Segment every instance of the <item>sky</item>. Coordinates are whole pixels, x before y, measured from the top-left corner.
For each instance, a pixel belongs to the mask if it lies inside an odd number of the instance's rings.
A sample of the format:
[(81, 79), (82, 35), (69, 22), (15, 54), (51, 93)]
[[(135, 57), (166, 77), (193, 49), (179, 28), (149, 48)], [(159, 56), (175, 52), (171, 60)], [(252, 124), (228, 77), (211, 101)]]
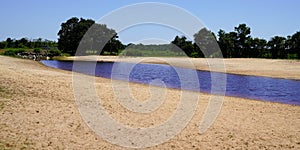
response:
[[(171, 4), (184, 9), (201, 20), (204, 25), (215, 33), (222, 29), (228, 32), (233, 31), (238, 24), (245, 23), (251, 28), (251, 36), (262, 38), (268, 40), (275, 35), (280, 36), (284, 36), (291, 35), (300, 30), (300, 20), (298, 16), (300, 13), (300, 0), (209, 0), (158, 0), (151, 1), (135, 0), (110, 0), (89, 0), (87, 1), (81, 0), (5, 0), (1, 2), (0, 25), (0, 41), (6, 40), (7, 37), (18, 39), (25, 37), (29, 39), (33, 39), (42, 38), (57, 41), (58, 37), (57, 34), (62, 23), (73, 17), (97, 20), (115, 10), (128, 5), (145, 2), (157, 2)], [(162, 43), (171, 41), (180, 32), (161, 26), (142, 25), (130, 28), (119, 33), (119, 38), (124, 44), (133, 43), (137, 43), (145, 41), (151, 42)], [(150, 39), (159, 39), (157, 40), (148, 40)], [(140, 13), (143, 14), (143, 9)]]

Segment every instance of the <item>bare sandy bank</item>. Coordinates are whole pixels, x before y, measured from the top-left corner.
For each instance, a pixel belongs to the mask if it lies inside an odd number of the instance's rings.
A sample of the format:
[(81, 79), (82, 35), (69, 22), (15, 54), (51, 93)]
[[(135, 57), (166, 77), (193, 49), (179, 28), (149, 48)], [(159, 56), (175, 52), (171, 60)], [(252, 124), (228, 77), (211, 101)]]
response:
[(249, 75), (261, 76), (278, 78), (293, 79), (300, 79), (300, 61), (296, 60), (267, 59), (245, 58), (218, 59), (193, 58), (177, 57), (170, 58), (160, 57), (129, 57), (107, 56), (78, 56), (76, 57), (66, 57), (61, 59), (68, 60), (99, 61), (108, 62), (122, 62), (147, 63), (168, 64), (174, 66), (190, 68), (200, 70), (212, 71), (232, 73), (234, 74)]
[[(98, 136), (85, 124), (80, 115), (75, 103), (72, 82), (72, 73), (70, 72), (46, 67), (37, 62), (1, 56), (0, 58), (0, 149), (10, 148), (17, 149), (124, 149), (117, 145), (109, 143)], [(209, 101), (210, 95), (198, 93), (200, 97), (196, 112), (194, 116), (185, 129), (169, 141), (147, 149), (300, 149), (300, 107), (289, 105), (230, 97), (225, 97), (224, 104), (218, 117), (208, 131), (203, 134), (199, 134), (198, 130), (198, 126)], [(111, 116), (120, 122), (129, 126), (138, 127), (150, 127), (161, 123), (174, 113), (179, 98), (181, 94), (180, 90), (166, 89), (166, 98), (161, 108), (149, 115), (133, 113), (121, 106), (115, 99), (115, 95), (113, 92), (111, 80), (102, 78), (96, 78), (95, 88), (104, 107)], [(131, 94), (139, 100), (146, 100), (149, 96), (149, 86), (131, 83), (129, 83), (131, 90)]]

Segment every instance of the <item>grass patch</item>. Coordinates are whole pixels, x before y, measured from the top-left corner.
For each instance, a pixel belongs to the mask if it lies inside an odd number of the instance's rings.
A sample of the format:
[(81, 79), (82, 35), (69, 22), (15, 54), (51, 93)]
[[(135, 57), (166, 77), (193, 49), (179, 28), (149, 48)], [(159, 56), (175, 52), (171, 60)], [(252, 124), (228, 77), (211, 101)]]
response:
[(182, 57), (186, 56), (185, 53), (181, 52), (175, 52), (168, 50), (144, 50), (132, 49), (128, 48), (130, 49), (124, 49), (126, 50), (122, 51), (120, 55), (127, 56), (133, 56), (150, 57)]
[(61, 56), (66, 57), (72, 56), (70, 54), (66, 53), (61, 53)]
[(288, 59), (298, 59), (298, 55), (296, 54), (288, 54), (287, 60)]
[(55, 56), (51, 59), (61, 61), (73, 60), (71, 59), (66, 56)]

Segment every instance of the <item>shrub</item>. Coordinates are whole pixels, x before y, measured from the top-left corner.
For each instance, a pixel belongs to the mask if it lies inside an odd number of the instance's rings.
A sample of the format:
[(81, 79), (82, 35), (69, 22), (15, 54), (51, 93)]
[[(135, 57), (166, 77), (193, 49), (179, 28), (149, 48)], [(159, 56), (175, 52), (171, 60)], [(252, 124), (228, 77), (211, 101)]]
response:
[(4, 55), (11, 56), (15, 56), (15, 54), (16, 56), (15, 51), (11, 50), (6, 50), (4, 53)]
[(40, 53), (41, 51), (41, 49), (39, 48), (35, 48), (34, 51), (36, 53)]
[(59, 50), (50, 50), (50, 54), (52, 54), (54, 56), (60, 56), (61, 55), (61, 51)]
[(198, 53), (199, 52), (193, 52), (189, 55), (191, 56), (189, 57), (196, 58), (200, 57)]
[(4, 49), (7, 45), (7, 42), (0, 42), (0, 49)]
[(26, 50), (20, 49), (7, 49), (9, 50), (5, 50), (4, 55), (10, 56), (14, 56), (18, 53), (21, 53), (25, 51)]

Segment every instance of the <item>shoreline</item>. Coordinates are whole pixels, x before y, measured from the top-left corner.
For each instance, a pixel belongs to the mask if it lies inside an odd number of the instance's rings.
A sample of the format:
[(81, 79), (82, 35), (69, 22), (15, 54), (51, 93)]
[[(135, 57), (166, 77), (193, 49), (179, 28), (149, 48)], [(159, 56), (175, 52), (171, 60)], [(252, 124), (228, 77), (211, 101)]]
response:
[[(256, 99), (246, 98), (235, 96), (224, 95), (225, 96), (228, 97), (235, 98), (239, 98), (253, 101), (264, 102), (276, 103), (281, 104), (295, 106), (300, 106), (300, 105), (294, 104), (285, 103), (276, 101), (264, 100), (260, 99)], [(213, 95), (207, 92), (203, 92), (191, 90), (184, 90), (176, 88), (167, 88), (169, 89), (183, 91), (193, 92), (194, 93), (198, 93), (211, 95)], [(48, 68), (59, 70), (61, 70), (65, 71), (72, 72), (72, 71), (56, 68), (55, 68), (48, 66), (45, 65), (39, 61), (38, 63)], [(128, 83), (139, 84), (145, 86), (149, 86), (149, 84), (143, 83), (134, 82), (130, 82)], [(233, 73), (227, 73), (225, 74), (230, 74), (244, 76), (254, 76), (252, 75), (235, 74)], [(300, 79), (293, 79), (277, 78), (277, 79), (294, 80), (300, 80)], [(79, 74), (85, 75), (93, 77), (95, 76), (76, 72)], [(275, 77), (256, 76), (254, 77), (258, 77), (273, 78)], [(154, 85), (151, 85), (151, 86), (159, 88), (163, 88), (162, 87)], [(127, 82), (128, 81), (118, 80), (119, 81), (123, 82)], [(97, 76), (96, 77), (97, 78), (103, 78), (105, 77), (101, 77)], [(211, 71), (201, 70), (199, 71), (204, 71), (209, 72)], [(75, 61), (73, 60), (65, 60), (68, 61)], [(144, 63), (147, 64), (154, 64), (152, 63)], [(112, 78), (104, 78), (106, 79), (110, 79)], [(99, 62), (103, 62), (103, 61), (96, 61)], [(112, 62), (107, 62), (109, 63), (114, 63)], [(223, 96), (223, 95), (218, 95), (219, 96)], [(106, 63), (106, 61), (104, 61), (104, 63)], [(131, 62), (127, 62), (125, 63), (129, 63)], [(156, 64), (158, 63), (153, 63)], [(64, 61), (63, 59), (62, 61)], [(81, 61), (80, 59), (79, 61)], [(84, 61), (83, 59), (82, 61)], [(168, 65), (167, 63), (166, 65)], [(214, 95), (216, 95), (215, 93)]]
[[(28, 149), (97, 149), (101, 148), (108, 149), (122, 149), (124, 148), (108, 142), (95, 134), (86, 124), (81, 116), (74, 99), (74, 91), (72, 81), (72, 72), (48, 67), (34, 61), (0, 56), (0, 126), (1, 130), (0, 135), (0, 149), (5, 148), (19, 149), (23, 148)], [(213, 124), (204, 134), (200, 134), (198, 126), (209, 103), (211, 95), (203, 93), (199, 93), (199, 98), (197, 108), (193, 117), (185, 128), (173, 138), (162, 144), (145, 149), (230, 149), (234, 148), (239, 149), (300, 149), (300, 122), (299, 118), (300, 110), (300, 106), (230, 97), (224, 97), (222, 108), (217, 118)], [(100, 78), (95, 78), (95, 88), (103, 106), (111, 117), (123, 124), (134, 127), (140, 127), (145, 128), (161, 124), (173, 114), (176, 109), (181, 94), (181, 90), (167, 89), (153, 87), (156, 89), (166, 90), (166, 95), (165, 100), (159, 109), (150, 114), (140, 114), (131, 112), (118, 103), (115, 98), (111, 79)], [(149, 92), (149, 86), (135, 83), (128, 83), (131, 89), (131, 94), (138, 100), (145, 101), (151, 96)]]
[[(198, 70), (203, 71), (209, 71), (240, 75), (251, 76), (268, 77), (281, 79), (285, 79), (300, 80), (300, 60), (293, 60), (271, 59), (249, 58), (228, 58), (224, 59), (214, 58), (213, 59), (209, 58), (194, 58), (174, 57), (168, 58), (170, 57), (129, 57), (107, 56), (77, 56), (75, 57), (66, 57), (58, 59), (60, 61), (75, 61), (73, 60), (82, 61), (112, 62), (110, 63), (117, 62), (138, 63), (161, 64), (169, 65), (173, 66)], [(208, 61), (210, 61), (213, 66), (209, 66)], [(216, 64), (218, 68), (214, 68)]]

